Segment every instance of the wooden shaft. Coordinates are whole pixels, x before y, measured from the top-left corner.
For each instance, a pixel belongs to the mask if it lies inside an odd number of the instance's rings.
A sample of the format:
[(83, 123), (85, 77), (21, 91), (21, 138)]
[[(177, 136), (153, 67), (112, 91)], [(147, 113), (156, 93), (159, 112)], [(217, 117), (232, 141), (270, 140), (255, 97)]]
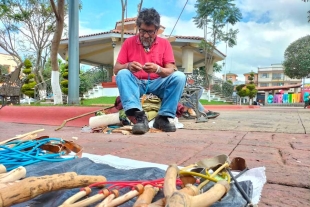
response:
[(230, 185), (226, 182), (228, 181), (219, 181), (210, 189), (204, 193), (191, 198), (191, 202), (190, 206), (195, 207), (207, 207), (212, 205), (216, 202), (220, 200), (229, 190), (230, 189)]
[(7, 171), (6, 172), (6, 167), (4, 165), (0, 164), (0, 176), (2, 173), (6, 173)]
[(191, 196), (195, 196), (199, 194), (199, 191), (197, 187), (193, 185), (188, 185), (183, 188), (178, 191), (181, 192)]
[(146, 206), (149, 207), (164, 207), (166, 202), (166, 200), (167, 199), (163, 198), (158, 200), (157, 201), (152, 203)]
[(26, 176), (26, 169), (23, 167), (19, 167), (7, 173), (3, 174), (0, 175), (0, 183), (11, 182), (18, 180), (22, 178), (25, 178)]
[(5, 140), (1, 142), (0, 141), (0, 145), (2, 145), (8, 142), (18, 139), (22, 138), (26, 136), (34, 134), (40, 132), (44, 131), (44, 129), (41, 129), (33, 131), (20, 135), (18, 135), (12, 138)]
[(166, 199), (170, 197), (176, 190), (176, 180), (178, 173), (179, 170), (177, 166), (176, 165), (173, 165), (169, 166), (166, 172), (166, 174), (164, 180), (164, 195)]
[(172, 196), (167, 200), (166, 206), (181, 207), (208, 207), (212, 205), (214, 203), (222, 198), (225, 194), (229, 188), (228, 182), (224, 181), (225, 184), (224, 184), (220, 182), (216, 183), (211, 189), (204, 193), (196, 196), (191, 196), (180, 191), (178, 191), (174, 192)]
[(78, 202), (71, 205), (69, 206), (72, 207), (83, 207), (88, 206), (107, 197), (110, 193), (107, 189), (105, 189), (101, 191), (97, 194), (88, 198)]
[(69, 189), (86, 186), (98, 182), (106, 182), (106, 178), (103, 176), (96, 176), (78, 175), (74, 172), (68, 172), (70, 173), (57, 174), (48, 176), (36, 177), (32, 177), (26, 178), (17, 183), (12, 185), (5, 188), (0, 189), (0, 207), (4, 207), (23, 202), (31, 199), (39, 195), (52, 191), (64, 189)]
[(143, 187), (144, 189), (143, 185), (139, 184), (137, 186), (136, 184), (135, 190), (132, 190), (125, 194), (113, 200), (106, 205), (108, 207), (112, 207), (120, 205), (126, 202), (127, 201), (128, 201), (136, 196), (141, 195), (143, 192)]
[(108, 206), (108, 202), (109, 203), (117, 196), (114, 194), (110, 194), (109, 196), (104, 199), (101, 203), (96, 206), (97, 207), (107, 207)]
[(155, 196), (159, 190), (159, 188), (155, 187), (154, 187), (151, 185), (146, 185), (143, 192), (137, 199), (133, 207), (145, 207), (149, 205), (147, 204), (150, 204)]
[(69, 198), (60, 206), (58, 207), (66, 207), (71, 205), (69, 204), (72, 204), (83, 197), (91, 193), (91, 188), (87, 187), (85, 188)]

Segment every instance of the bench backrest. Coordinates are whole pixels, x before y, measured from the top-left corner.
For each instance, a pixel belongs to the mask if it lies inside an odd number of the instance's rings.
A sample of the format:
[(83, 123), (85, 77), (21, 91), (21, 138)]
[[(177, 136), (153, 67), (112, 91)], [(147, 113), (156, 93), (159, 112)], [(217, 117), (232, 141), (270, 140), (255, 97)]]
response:
[(3, 96), (19, 96), (20, 94), (22, 83), (22, 82), (19, 77), (20, 70), (16, 69), (11, 73), (2, 78), (2, 83), (0, 86), (0, 95)]

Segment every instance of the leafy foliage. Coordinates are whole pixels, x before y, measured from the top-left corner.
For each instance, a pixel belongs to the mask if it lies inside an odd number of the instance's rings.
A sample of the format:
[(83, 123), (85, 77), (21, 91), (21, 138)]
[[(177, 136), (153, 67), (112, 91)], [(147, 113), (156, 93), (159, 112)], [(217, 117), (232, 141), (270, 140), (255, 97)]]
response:
[(258, 91), (256, 88), (256, 86), (253, 81), (254, 79), (254, 74), (253, 72), (249, 74), (248, 80), (250, 81), (249, 84), (241, 84), (236, 87), (237, 94), (241, 97), (245, 97), (247, 96), (251, 99), (253, 99), (256, 95)]
[(285, 69), (284, 71), (285, 75), (286, 75), (291, 78), (302, 78), (308, 76), (310, 73), (310, 35), (301, 38), (291, 43), (285, 51), (284, 56), (284, 60), (283, 65)]
[(63, 80), (62, 82), (61, 80), (61, 89), (64, 94), (68, 95), (68, 75), (69, 69), (68, 58), (66, 62), (67, 63), (61, 64), (61, 72)]
[[(234, 47), (237, 43), (236, 38), (239, 31), (231, 29), (229, 31), (225, 31), (225, 26), (229, 24), (234, 25), (242, 19), (242, 15), (240, 9), (236, 7), (232, 0), (197, 0), (195, 6), (197, 15), (194, 17), (194, 21), (198, 28), (205, 29), (204, 38), (199, 45), (199, 48), (203, 50), (205, 55), (205, 70), (208, 71), (211, 69), (213, 61), (213, 55), (215, 48), (218, 43), (223, 41), (227, 43), (229, 47)], [(207, 74), (205, 79), (208, 79)]]
[(24, 83), (21, 90), (23, 94), (28, 95), (26, 96), (34, 98), (34, 88), (36, 85), (35, 76), (36, 75), (32, 73), (32, 64), (30, 60), (29, 59), (25, 59), (24, 63), (25, 69), (23, 69), (23, 72), (26, 76), (24, 82)]

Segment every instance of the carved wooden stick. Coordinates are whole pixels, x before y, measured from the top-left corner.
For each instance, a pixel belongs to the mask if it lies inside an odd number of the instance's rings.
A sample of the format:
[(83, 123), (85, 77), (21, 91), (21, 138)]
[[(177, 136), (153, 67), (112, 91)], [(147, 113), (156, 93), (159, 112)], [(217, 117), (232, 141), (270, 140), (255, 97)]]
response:
[(119, 191), (114, 189), (115, 190), (112, 190), (111, 194), (107, 197), (99, 204), (95, 207), (107, 207), (108, 205), (113, 199), (118, 197), (119, 195)]
[(110, 195), (110, 194), (109, 190), (105, 189), (101, 190), (97, 194), (86, 199), (80, 201), (69, 206), (72, 207), (83, 207), (88, 206), (98, 201), (102, 200), (108, 196)]
[(155, 196), (159, 190), (159, 188), (155, 187), (154, 187), (151, 185), (146, 185), (144, 188), (143, 192), (137, 199), (133, 207), (147, 207), (152, 201)]
[(72, 204), (83, 197), (90, 194), (91, 192), (91, 188), (87, 187), (86, 187), (82, 189), (77, 193), (69, 198), (61, 205), (58, 207), (66, 207), (71, 205), (69, 204)]
[(191, 196), (187, 194), (183, 193), (179, 191), (174, 192), (172, 196), (167, 200), (166, 206), (181, 207), (208, 207), (215, 203), (215, 202), (219, 200), (226, 194), (230, 187), (227, 181), (219, 181), (210, 189), (206, 192), (202, 194), (195, 196)]
[(103, 176), (96, 176), (78, 175), (73, 172), (68, 173), (58, 174), (48, 176), (36, 177), (32, 177), (26, 178), (17, 183), (12, 185), (5, 188), (0, 189), (0, 207), (4, 207), (23, 202), (31, 199), (39, 195), (52, 191), (63, 189), (71, 189), (73, 188), (87, 186), (94, 183), (99, 182), (106, 182), (106, 178)]
[(143, 185), (139, 184), (135, 186), (135, 190), (132, 190), (125, 194), (115, 199), (114, 199), (105, 206), (108, 207), (114, 207), (122, 204), (126, 202), (127, 201), (128, 201), (136, 196), (137, 196), (143, 193)]
[(5, 173), (0, 175), (0, 183), (12, 182), (26, 177), (26, 169), (23, 167), (19, 167), (15, 169), (10, 171), (11, 172)]
[(2, 173), (6, 173), (6, 167), (4, 165), (0, 164), (0, 176)]

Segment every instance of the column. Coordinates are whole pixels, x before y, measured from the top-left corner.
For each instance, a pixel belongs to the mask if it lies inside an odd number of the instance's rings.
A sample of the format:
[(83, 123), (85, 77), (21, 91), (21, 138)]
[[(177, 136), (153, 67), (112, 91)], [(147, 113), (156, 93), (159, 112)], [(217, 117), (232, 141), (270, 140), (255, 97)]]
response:
[(185, 46), (183, 47), (182, 48), (182, 68), (185, 68), (185, 71), (183, 72), (193, 72), (193, 47), (189, 46)]

